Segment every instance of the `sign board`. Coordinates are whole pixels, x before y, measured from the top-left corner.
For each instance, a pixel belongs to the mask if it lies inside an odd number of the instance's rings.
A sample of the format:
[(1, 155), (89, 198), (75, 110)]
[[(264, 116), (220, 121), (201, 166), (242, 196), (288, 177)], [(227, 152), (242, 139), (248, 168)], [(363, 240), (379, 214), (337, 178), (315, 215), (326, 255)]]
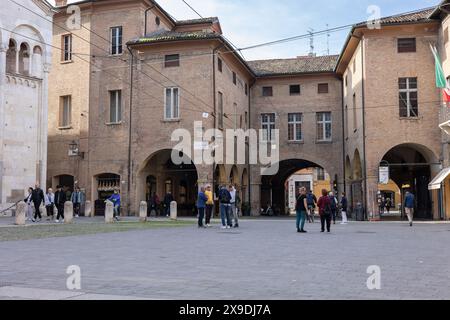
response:
[(390, 178), (389, 166), (380, 166), (379, 169), (379, 184), (383, 184), (385, 185), (389, 184)]

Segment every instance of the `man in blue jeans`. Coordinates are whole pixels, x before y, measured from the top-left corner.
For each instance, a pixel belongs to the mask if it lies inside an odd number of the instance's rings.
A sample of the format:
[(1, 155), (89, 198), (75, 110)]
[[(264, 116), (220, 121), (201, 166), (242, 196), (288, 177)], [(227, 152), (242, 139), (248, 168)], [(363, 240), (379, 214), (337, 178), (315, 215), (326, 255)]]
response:
[(296, 222), (297, 232), (300, 233), (306, 233), (308, 232), (304, 230), (306, 219), (308, 204), (307, 203), (306, 188), (302, 187), (299, 194), (297, 198), (296, 209), (296, 218), (297, 216)]
[(115, 188), (114, 193), (107, 201), (111, 201), (113, 203), (114, 207), (114, 218), (116, 221), (120, 221), (119, 214), (120, 216), (120, 211), (121, 201), (120, 194), (118, 189), (116, 189)]
[(219, 196), (220, 210), (222, 225), (221, 229), (228, 229), (232, 227), (232, 222), (230, 217), (231, 203), (231, 195), (229, 191), (226, 187), (227, 186), (222, 186), (220, 190), (219, 191)]

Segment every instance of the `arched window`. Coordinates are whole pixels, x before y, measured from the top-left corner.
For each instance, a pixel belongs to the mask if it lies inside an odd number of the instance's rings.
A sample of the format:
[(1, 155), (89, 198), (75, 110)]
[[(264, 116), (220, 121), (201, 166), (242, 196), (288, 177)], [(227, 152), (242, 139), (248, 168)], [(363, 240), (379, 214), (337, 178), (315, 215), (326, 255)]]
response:
[(42, 51), (41, 47), (37, 46), (36, 45), (33, 49), (32, 66), (31, 75), (35, 76), (40, 78), (42, 75)]
[(19, 56), (19, 73), (23, 75), (29, 75), (30, 71), (30, 54), (28, 46), (26, 43), (22, 43), (20, 47)]
[(16, 58), (17, 46), (14, 40), (10, 39), (9, 43), (9, 47), (7, 51), (6, 64), (6, 72), (9, 73), (17, 73), (16, 66)]

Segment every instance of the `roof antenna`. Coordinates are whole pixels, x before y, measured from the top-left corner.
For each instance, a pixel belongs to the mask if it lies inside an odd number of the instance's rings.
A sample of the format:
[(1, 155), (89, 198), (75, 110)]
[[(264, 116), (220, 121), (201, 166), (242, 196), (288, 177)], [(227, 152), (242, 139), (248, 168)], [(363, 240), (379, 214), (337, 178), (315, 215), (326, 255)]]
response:
[(311, 28), (309, 29), (308, 30), (310, 42), (310, 49), (309, 56), (313, 57), (315, 56), (314, 49), (314, 29)]
[(326, 24), (327, 36), (327, 55), (330, 55), (330, 37), (329, 24)]

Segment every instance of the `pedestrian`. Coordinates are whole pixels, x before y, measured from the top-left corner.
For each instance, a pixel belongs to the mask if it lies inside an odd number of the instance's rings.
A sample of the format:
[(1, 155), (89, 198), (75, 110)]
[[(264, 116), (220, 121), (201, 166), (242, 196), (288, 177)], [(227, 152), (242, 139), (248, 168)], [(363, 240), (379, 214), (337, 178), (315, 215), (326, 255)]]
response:
[(317, 203), (317, 199), (315, 195), (313, 193), (310, 189), (307, 195), (308, 213), (308, 222), (310, 223), (314, 223), (315, 210)]
[(348, 201), (346, 197), (346, 193), (344, 192), (343, 192), (341, 198), (340, 204), (341, 210), (342, 220), (341, 224), (344, 225), (348, 223), (347, 213), (348, 207)]
[(326, 223), (327, 233), (331, 232), (331, 223), (332, 215), (331, 204), (332, 206), (331, 200), (328, 194), (327, 190), (323, 189), (322, 191), (322, 195), (318, 201), (319, 213), (321, 221), (321, 233), (325, 232), (325, 225)]
[(35, 210), (34, 218), (32, 220), (33, 222), (38, 221), (36, 222), (40, 222), (42, 218), (40, 211), (40, 208), (43, 203), (45, 204), (45, 199), (43, 190), (40, 187), (39, 183), (37, 182), (33, 191), (32, 195), (32, 199), (34, 204)]
[(387, 214), (390, 214), (390, 210), (392, 206), (392, 202), (391, 198), (388, 197), (386, 200), (386, 201), (385, 205)]
[(331, 203), (331, 209), (333, 224), (336, 224), (337, 211), (338, 201), (334, 195), (334, 193), (330, 191), (329, 196)]
[(405, 212), (408, 218), (410, 226), (412, 227), (413, 225), (414, 211), (415, 203), (415, 199), (414, 195), (410, 192), (406, 192), (405, 200), (404, 202)]
[(210, 184), (206, 187), (205, 194), (208, 199), (206, 203), (206, 216), (205, 221), (206, 227), (210, 228), (210, 224), (213, 210), (214, 202)]
[(67, 199), (66, 197), (66, 193), (62, 190), (62, 186), (58, 184), (57, 189), (57, 190), (55, 194), (55, 205), (57, 209), (57, 217), (55, 221), (57, 224), (60, 220), (63, 221), (64, 221), (64, 205)]
[(73, 210), (76, 218), (79, 218), (81, 205), (83, 198), (82, 200), (82, 195), (81, 191), (79, 187), (76, 187), (74, 192), (71, 195), (71, 201), (73, 204)]
[(308, 206), (307, 197), (307, 191), (305, 187), (302, 187), (297, 198), (296, 205), (296, 222), (297, 232), (300, 233), (306, 233), (308, 232), (304, 230), (304, 228), (306, 222), (307, 210)]
[(236, 188), (232, 185), (229, 185), (229, 191), (231, 196), (230, 205), (230, 214), (232, 222), (232, 225), (229, 227), (233, 227), (233, 221), (234, 223), (234, 228), (239, 228), (239, 220), (236, 202), (237, 198), (237, 192)]
[(155, 211), (155, 217), (159, 216), (160, 215), (159, 208), (160, 204), (160, 200), (156, 192), (154, 192), (150, 199), (150, 205), (149, 216), (151, 216), (152, 211)]
[(224, 186), (223, 185), (219, 191), (219, 195), (220, 211), (222, 225), (221, 228), (223, 229), (227, 229), (231, 228), (232, 224), (230, 217), (230, 207), (231, 195), (228, 189)]
[(383, 215), (385, 212), (385, 206), (386, 202), (384, 197), (382, 197), (380, 203), (380, 215)]
[(199, 193), (198, 194), (197, 204), (198, 214), (198, 227), (200, 228), (204, 228), (205, 226), (203, 222), (205, 215), (206, 202), (208, 201), (208, 198), (205, 193), (206, 190), (205, 187), (201, 187), (201, 189)]
[(163, 202), (164, 202), (166, 218), (170, 216), (170, 206), (172, 201), (173, 203), (174, 199), (174, 198), (171, 192), (172, 191), (168, 191), (165, 196)]
[(119, 219), (120, 213), (121, 199), (120, 194), (118, 189), (114, 189), (114, 194), (109, 198), (106, 200), (113, 203), (113, 216), (114, 220), (119, 221), (120, 221), (120, 217)]
[(28, 194), (24, 201), (27, 205), (26, 212), (26, 221), (32, 221), (33, 217), (33, 202), (32, 197), (33, 193), (33, 189), (31, 186), (28, 190)]
[(53, 192), (52, 188), (49, 188), (46, 194), (45, 195), (45, 204), (47, 216), (47, 221), (53, 221), (54, 217), (55, 199), (55, 195)]

